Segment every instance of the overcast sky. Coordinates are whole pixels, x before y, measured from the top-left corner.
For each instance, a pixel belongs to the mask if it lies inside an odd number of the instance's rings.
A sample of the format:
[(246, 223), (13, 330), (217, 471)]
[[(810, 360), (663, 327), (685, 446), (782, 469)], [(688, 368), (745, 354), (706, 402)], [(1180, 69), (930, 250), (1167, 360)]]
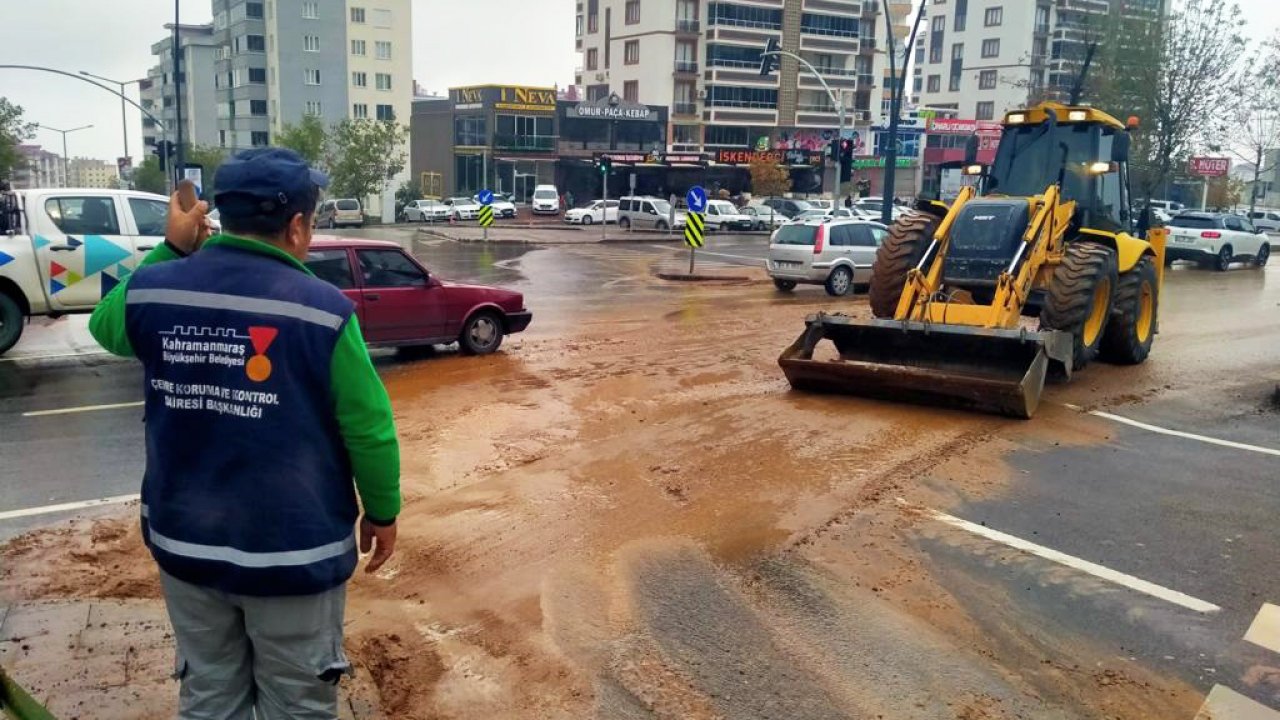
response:
[[(574, 50), (574, 0), (414, 0), (414, 77), (428, 90), (442, 91), (451, 86), (481, 83), (548, 85), (571, 83), (577, 59)], [(155, 62), (149, 47), (164, 34), (163, 25), (172, 21), (173, 3), (168, 0), (1, 0), (4, 37), (0, 42), (0, 64), (44, 65), (73, 72), (84, 70), (119, 80), (141, 79)], [(64, 129), (92, 123), (95, 127), (67, 136), (70, 155), (112, 159), (123, 152), (119, 100), (80, 81), (45, 73), (0, 69), (0, 95), (23, 107), (29, 120)], [(1280, 15), (1276, 0), (1238, 0), (1251, 19), (1250, 31), (1261, 38), (1280, 27)], [(210, 22), (209, 0), (182, 0), (184, 23)], [(129, 115), (129, 145), (135, 160), (141, 156), (140, 118), (131, 108)], [(61, 135), (40, 129), (34, 141), (61, 153)], [(136, 86), (128, 92), (136, 100)]]

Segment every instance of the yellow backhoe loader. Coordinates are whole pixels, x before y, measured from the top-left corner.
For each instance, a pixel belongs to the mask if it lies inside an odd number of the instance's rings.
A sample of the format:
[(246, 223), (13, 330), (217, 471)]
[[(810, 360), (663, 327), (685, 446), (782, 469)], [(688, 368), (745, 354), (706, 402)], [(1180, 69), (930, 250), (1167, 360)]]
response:
[[(871, 321), (824, 313), (808, 317), (805, 332), (783, 352), (779, 362), (793, 388), (962, 407), (1028, 418), (1036, 411), (1047, 376), (1065, 380), (1096, 358), (1124, 365), (1145, 361), (1158, 328), (1158, 308), (1164, 265), (1166, 233), (1132, 217), (1128, 175), (1129, 133), (1137, 121), (1126, 124), (1092, 107), (1045, 103), (1005, 115), (1003, 135), (991, 167), (976, 165), (976, 137), (966, 147), (965, 174), (978, 179), (949, 205), (928, 201), (895, 223), (877, 255), (870, 289)], [(823, 339), (832, 341), (839, 359), (814, 359)]]

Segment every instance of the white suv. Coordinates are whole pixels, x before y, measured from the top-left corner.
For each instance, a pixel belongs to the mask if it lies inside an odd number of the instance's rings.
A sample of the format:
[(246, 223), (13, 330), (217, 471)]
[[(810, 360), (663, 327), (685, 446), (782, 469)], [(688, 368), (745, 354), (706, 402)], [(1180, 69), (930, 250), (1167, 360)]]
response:
[(755, 219), (744, 214), (730, 202), (725, 200), (708, 200), (705, 212), (705, 221), (707, 229), (712, 231), (725, 230), (752, 230), (755, 224)]
[(1264, 233), (1253, 226), (1248, 219), (1233, 214), (1198, 212), (1185, 212), (1175, 215), (1169, 222), (1170, 239), (1166, 251), (1166, 265), (1181, 259), (1207, 265), (1219, 271), (1226, 271), (1232, 263), (1238, 261), (1251, 261), (1255, 266), (1262, 267), (1267, 263), (1270, 251), (1269, 239)]
[(853, 292), (856, 286), (869, 284), (876, 253), (887, 234), (887, 229), (880, 223), (844, 218), (838, 219), (816, 219), (792, 223), (780, 227), (771, 237), (766, 269), (779, 290), (789, 292), (799, 284), (823, 284), (829, 296), (841, 296)]
[(531, 209), (533, 214), (548, 214), (555, 215), (560, 213), (561, 207), (559, 193), (555, 185), (538, 185), (532, 194)]

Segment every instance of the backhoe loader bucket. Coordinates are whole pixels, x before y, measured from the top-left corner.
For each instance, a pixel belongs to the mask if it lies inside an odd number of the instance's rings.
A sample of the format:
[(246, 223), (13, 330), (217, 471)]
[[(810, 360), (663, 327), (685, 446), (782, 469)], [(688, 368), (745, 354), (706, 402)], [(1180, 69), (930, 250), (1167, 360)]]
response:
[[(1054, 331), (1005, 330), (888, 320), (859, 321), (848, 317), (819, 314), (807, 318), (805, 332), (783, 352), (779, 362), (792, 388), (825, 393), (839, 393), (992, 412), (1018, 418), (1029, 418), (1037, 408), (1048, 371), (1067, 378), (1071, 364), (1072, 335)], [(814, 360), (815, 349), (823, 339), (831, 340), (839, 354), (839, 360)]]

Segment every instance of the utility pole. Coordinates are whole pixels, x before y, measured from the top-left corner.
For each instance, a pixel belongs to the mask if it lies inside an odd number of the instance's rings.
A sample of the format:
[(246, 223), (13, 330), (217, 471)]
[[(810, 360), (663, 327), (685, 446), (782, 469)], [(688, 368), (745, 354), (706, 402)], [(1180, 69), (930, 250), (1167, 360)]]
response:
[(127, 99), (125, 95), (125, 86), (139, 82), (138, 80), (134, 80), (126, 82), (118, 81), (91, 73), (87, 71), (81, 70), (78, 74), (119, 86), (119, 92), (121, 99), (121, 108), (124, 157), (129, 158), (127, 107)]
[(174, 0), (174, 20), (172, 59), (175, 99), (174, 97), (176, 136), (176, 151), (172, 169), (175, 174), (175, 185), (182, 178), (181, 169), (185, 160), (182, 112), (182, 88), (180, 66), (180, 0)]
[[(881, 0), (886, 26), (891, 82), (891, 89), (889, 141), (885, 162), (885, 176), (882, 194), (882, 223), (888, 225), (893, 223), (892, 212), (896, 180), (897, 146), (902, 100), (901, 95), (906, 82), (909, 52), (904, 54), (901, 75), (897, 71), (896, 44), (888, 0)], [(908, 52), (914, 47), (918, 31), (924, 16), (927, 0), (921, 0), (907, 45)]]
[[(767, 41), (766, 50), (761, 55), (760, 76), (768, 76), (776, 69), (781, 69), (776, 59), (780, 56), (786, 56), (796, 60), (812, 73), (826, 92), (837, 112), (837, 121), (836, 146), (842, 137), (846, 119), (846, 112), (842, 96), (837, 96), (817, 69), (801, 56), (781, 49), (777, 40), (771, 38)], [(840, 172), (840, 160), (836, 157), (833, 190), (833, 198), (838, 198), (839, 194)]]
[(62, 134), (63, 158), (62, 162), (64, 172), (62, 186), (64, 188), (70, 187), (69, 164), (67, 137), (70, 133), (94, 127), (92, 124), (66, 130), (62, 130), (45, 125), (37, 124), (38, 127)]

